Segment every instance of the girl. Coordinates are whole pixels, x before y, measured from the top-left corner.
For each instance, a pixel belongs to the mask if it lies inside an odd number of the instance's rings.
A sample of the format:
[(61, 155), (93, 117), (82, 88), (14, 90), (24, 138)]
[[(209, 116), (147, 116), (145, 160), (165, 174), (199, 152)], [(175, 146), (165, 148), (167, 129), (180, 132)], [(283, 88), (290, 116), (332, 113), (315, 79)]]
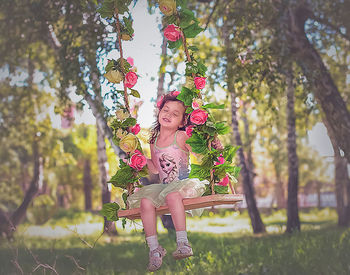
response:
[(180, 259), (189, 257), (193, 255), (192, 249), (187, 238), (185, 213), (184, 206), (182, 202), (183, 198), (200, 197), (205, 191), (205, 184), (209, 184), (209, 181), (202, 181), (188, 178), (189, 170), (189, 154), (191, 151), (190, 145), (186, 144), (188, 137), (184, 130), (188, 123), (188, 114), (185, 113), (186, 109), (182, 101), (176, 99), (176, 93), (171, 93), (164, 96), (157, 104), (159, 111), (156, 122), (154, 126), (150, 140), (151, 159), (146, 160), (149, 169), (152, 173), (159, 174), (162, 184), (154, 184), (146, 186), (127, 198), (130, 208), (141, 207), (141, 217), (146, 237), (146, 241), (150, 249), (148, 271), (154, 271), (159, 269), (162, 263), (162, 258), (166, 255), (166, 250), (158, 244), (156, 228), (156, 207), (166, 204), (170, 211), (176, 232), (177, 249), (172, 254), (175, 259)]

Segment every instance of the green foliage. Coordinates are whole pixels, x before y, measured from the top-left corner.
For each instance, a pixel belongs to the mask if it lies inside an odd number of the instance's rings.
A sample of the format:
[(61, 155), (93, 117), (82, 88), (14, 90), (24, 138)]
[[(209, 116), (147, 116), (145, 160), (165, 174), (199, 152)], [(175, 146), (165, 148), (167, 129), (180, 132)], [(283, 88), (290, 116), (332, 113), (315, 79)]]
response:
[(203, 31), (204, 30), (200, 27), (199, 27), (197, 22), (195, 23), (194, 23), (183, 29), (184, 34), (186, 38), (192, 38), (196, 37), (199, 33)]
[(134, 89), (130, 89), (131, 92), (130, 93), (131, 95), (137, 98), (140, 98), (140, 95), (138, 91)]
[(102, 210), (100, 212), (101, 215), (107, 217), (105, 218), (109, 221), (116, 221), (119, 219), (117, 213), (117, 212), (120, 208), (120, 207), (117, 203), (113, 202), (114, 203), (107, 203), (103, 204)]
[(183, 101), (185, 106), (190, 106), (192, 105), (192, 101), (196, 93), (192, 91), (192, 90), (185, 87), (182, 87), (181, 89), (181, 93), (177, 96), (177, 100), (178, 99), (182, 101)]
[(168, 48), (171, 49), (178, 49), (182, 44), (181, 39), (177, 39), (179, 40), (173, 41), (168, 40)]
[(203, 135), (196, 132), (193, 132), (191, 137), (186, 141), (187, 144), (191, 146), (193, 152), (195, 153), (202, 154), (206, 154), (208, 151), (208, 147), (207, 142), (203, 137)]
[(113, 184), (115, 187), (119, 187), (125, 189), (127, 188), (127, 184), (129, 183), (133, 183), (139, 179), (139, 177), (138, 176), (134, 176), (134, 169), (127, 165), (125, 165), (117, 171), (115, 175), (114, 174), (108, 182)]

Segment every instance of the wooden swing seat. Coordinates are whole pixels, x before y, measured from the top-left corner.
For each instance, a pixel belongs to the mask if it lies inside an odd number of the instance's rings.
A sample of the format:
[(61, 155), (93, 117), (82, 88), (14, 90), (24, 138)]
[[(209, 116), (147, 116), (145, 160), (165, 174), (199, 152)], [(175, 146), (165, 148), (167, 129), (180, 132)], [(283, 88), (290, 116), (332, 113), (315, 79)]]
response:
[[(190, 210), (200, 208), (208, 207), (218, 205), (232, 205), (237, 203), (243, 200), (243, 194), (215, 194), (213, 195), (204, 196), (196, 198), (191, 198), (183, 199), (183, 203), (186, 210)], [(127, 218), (131, 220), (140, 219), (140, 208), (135, 208), (131, 209), (123, 210), (118, 211), (119, 218)], [(167, 206), (161, 206), (156, 209), (156, 215), (170, 214), (169, 210)]]

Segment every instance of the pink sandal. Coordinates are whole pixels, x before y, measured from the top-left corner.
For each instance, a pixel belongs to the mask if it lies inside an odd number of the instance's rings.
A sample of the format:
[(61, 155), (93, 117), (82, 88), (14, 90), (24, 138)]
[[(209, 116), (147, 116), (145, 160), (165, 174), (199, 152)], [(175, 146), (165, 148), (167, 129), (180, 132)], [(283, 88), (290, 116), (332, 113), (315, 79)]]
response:
[(181, 259), (186, 258), (192, 256), (193, 256), (193, 252), (191, 246), (186, 242), (181, 242), (177, 244), (177, 248), (172, 254), (175, 259)]
[(159, 245), (157, 248), (149, 252), (149, 259), (148, 270), (152, 272), (157, 270), (161, 267), (162, 263), (162, 259), (166, 254), (166, 249), (165, 249)]

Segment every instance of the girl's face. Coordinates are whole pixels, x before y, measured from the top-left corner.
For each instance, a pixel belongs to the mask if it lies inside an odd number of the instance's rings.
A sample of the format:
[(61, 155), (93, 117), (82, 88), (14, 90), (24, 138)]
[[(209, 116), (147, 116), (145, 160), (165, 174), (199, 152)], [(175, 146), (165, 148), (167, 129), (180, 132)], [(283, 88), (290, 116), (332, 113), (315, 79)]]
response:
[(182, 102), (178, 101), (167, 101), (162, 108), (159, 113), (158, 120), (161, 126), (164, 127), (178, 130), (177, 129), (183, 126), (183, 117), (185, 112), (185, 108)]

